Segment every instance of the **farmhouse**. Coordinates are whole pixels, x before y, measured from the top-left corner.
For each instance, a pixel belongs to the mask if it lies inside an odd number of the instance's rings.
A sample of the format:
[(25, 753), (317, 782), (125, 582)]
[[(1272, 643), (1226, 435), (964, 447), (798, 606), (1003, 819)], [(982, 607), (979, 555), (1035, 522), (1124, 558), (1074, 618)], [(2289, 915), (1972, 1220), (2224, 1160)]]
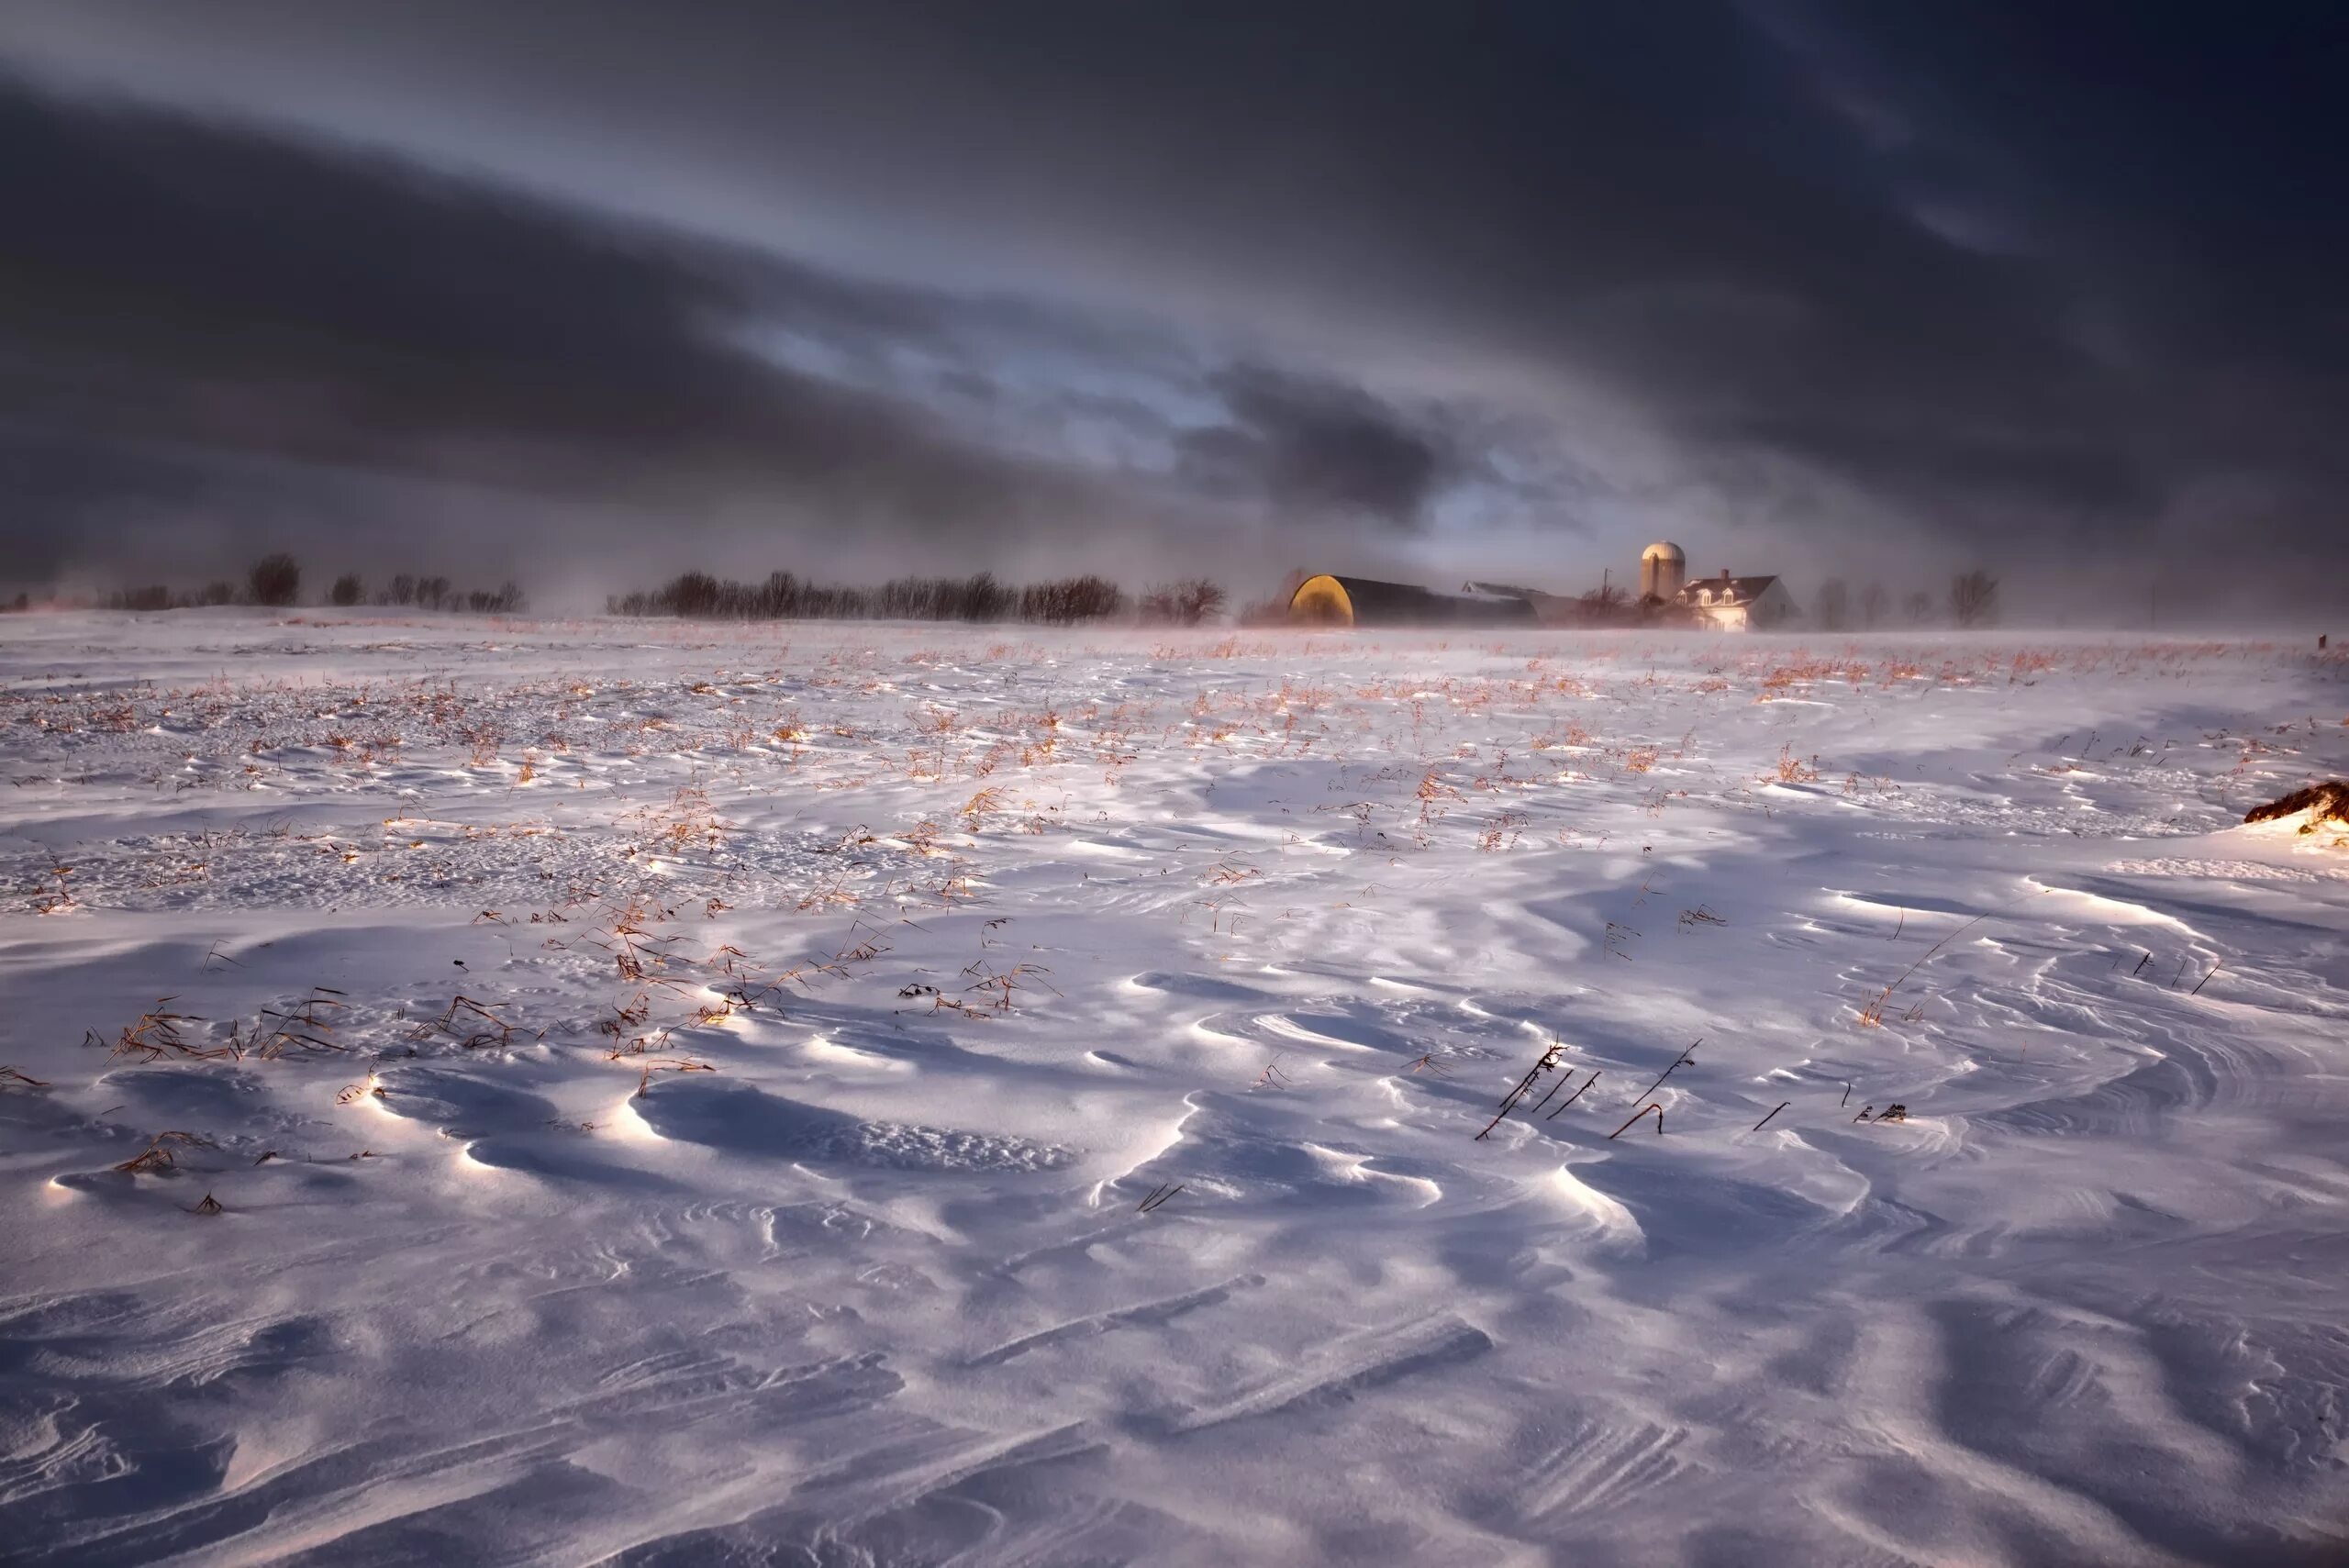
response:
[(1694, 580), (1680, 585), (1669, 602), (1673, 607), (1699, 627), (1733, 631), (1769, 629), (1795, 617), (1799, 612), (1777, 576), (1732, 576), (1725, 568), (1718, 577)]

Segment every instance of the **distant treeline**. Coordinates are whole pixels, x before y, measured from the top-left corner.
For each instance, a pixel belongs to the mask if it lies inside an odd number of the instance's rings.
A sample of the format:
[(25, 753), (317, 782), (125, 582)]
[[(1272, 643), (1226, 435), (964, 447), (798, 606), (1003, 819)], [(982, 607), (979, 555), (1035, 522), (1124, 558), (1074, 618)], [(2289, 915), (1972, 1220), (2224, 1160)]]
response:
[[(1228, 606), (1225, 590), (1206, 577), (1155, 584), (1134, 601), (1116, 584), (1097, 574), (1084, 574), (1024, 584), (1005, 584), (987, 572), (965, 577), (901, 577), (875, 585), (821, 584), (779, 571), (759, 583), (738, 582), (689, 571), (657, 588), (610, 595), (606, 609), (615, 616), (708, 619), (889, 619), (1070, 625), (1127, 616), (1142, 624), (1197, 626), (1219, 617)], [(302, 567), (293, 556), (278, 552), (253, 562), (242, 583), (220, 579), (194, 591), (156, 584), (118, 589), (103, 595), (50, 596), (39, 602), (44, 607), (153, 612), (213, 606), (290, 607), (304, 604)], [(375, 606), (485, 614), (518, 614), (529, 607), (523, 589), (510, 579), (494, 590), (459, 590), (446, 576), (398, 573), (372, 586), (355, 573), (334, 578), (322, 602), (335, 607)], [(19, 594), (0, 610), (34, 608), (30, 596)]]
[[(372, 602), (377, 606), (482, 613), (518, 613), (527, 608), (527, 596), (518, 584), (508, 580), (494, 590), (455, 590), (445, 576), (417, 576), (401, 573), (376, 590)], [(365, 604), (364, 586), (355, 575), (339, 579), (328, 597), (337, 606)]]
[[(293, 556), (277, 552), (253, 562), (242, 584), (221, 579), (195, 591), (154, 584), (126, 588), (92, 599), (46, 601), (61, 607), (92, 607), (137, 612), (239, 605), (289, 608), (301, 603), (302, 570)], [(518, 584), (509, 580), (494, 590), (458, 590), (448, 577), (403, 573), (391, 577), (370, 595), (364, 580), (356, 573), (345, 573), (333, 581), (325, 602), (338, 607), (373, 606), (487, 614), (517, 614), (527, 608), (527, 597)], [(32, 607), (28, 595), (19, 594), (7, 608), (22, 611)]]
[(723, 580), (705, 573), (688, 572), (654, 589), (610, 596), (607, 611), (617, 616), (729, 619), (892, 619), (986, 622), (1014, 620), (1046, 624), (1072, 624), (1116, 616), (1127, 608), (1126, 595), (1116, 584), (1090, 574), (1017, 586), (999, 582), (987, 572), (963, 578), (909, 576), (870, 586), (820, 584), (801, 580), (790, 572), (774, 572), (760, 584)]

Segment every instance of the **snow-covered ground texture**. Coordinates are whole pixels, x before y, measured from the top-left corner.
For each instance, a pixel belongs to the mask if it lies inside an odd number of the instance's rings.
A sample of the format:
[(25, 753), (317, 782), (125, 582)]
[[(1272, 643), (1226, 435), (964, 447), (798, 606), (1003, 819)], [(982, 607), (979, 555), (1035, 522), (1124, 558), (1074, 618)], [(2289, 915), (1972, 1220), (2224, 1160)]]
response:
[(0, 1555), (11, 1563), (2312, 1564), (2339, 1562), (2349, 1494), (2349, 852), (2337, 833), (2239, 825), (2247, 806), (2349, 768), (2349, 668), (2308, 646), (2114, 639), (1033, 633), (994, 629), (362, 621), (202, 613), (0, 619)]

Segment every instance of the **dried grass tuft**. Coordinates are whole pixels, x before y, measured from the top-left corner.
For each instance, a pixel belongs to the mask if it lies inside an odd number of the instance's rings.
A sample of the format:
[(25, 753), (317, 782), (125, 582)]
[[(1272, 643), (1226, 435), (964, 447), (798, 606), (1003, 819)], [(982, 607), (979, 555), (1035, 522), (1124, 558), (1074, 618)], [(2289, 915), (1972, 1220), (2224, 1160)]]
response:
[(174, 1169), (177, 1164), (177, 1151), (191, 1149), (208, 1149), (217, 1147), (212, 1141), (197, 1134), (177, 1130), (166, 1130), (156, 1134), (146, 1150), (112, 1168), (118, 1173), (132, 1175)]

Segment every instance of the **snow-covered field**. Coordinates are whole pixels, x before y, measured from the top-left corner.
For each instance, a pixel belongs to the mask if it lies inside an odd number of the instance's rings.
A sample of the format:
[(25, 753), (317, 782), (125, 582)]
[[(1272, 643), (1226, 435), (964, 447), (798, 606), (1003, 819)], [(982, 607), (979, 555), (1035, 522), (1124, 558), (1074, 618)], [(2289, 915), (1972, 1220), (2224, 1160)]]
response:
[(1035, 633), (1025, 629), (356, 621), (206, 613), (0, 618), (0, 1548), (7, 1562), (2098, 1564), (2337, 1562), (2349, 1507), (2349, 846), (2239, 820), (2247, 806), (2349, 767), (2349, 665), (2305, 646), (2111, 639)]

